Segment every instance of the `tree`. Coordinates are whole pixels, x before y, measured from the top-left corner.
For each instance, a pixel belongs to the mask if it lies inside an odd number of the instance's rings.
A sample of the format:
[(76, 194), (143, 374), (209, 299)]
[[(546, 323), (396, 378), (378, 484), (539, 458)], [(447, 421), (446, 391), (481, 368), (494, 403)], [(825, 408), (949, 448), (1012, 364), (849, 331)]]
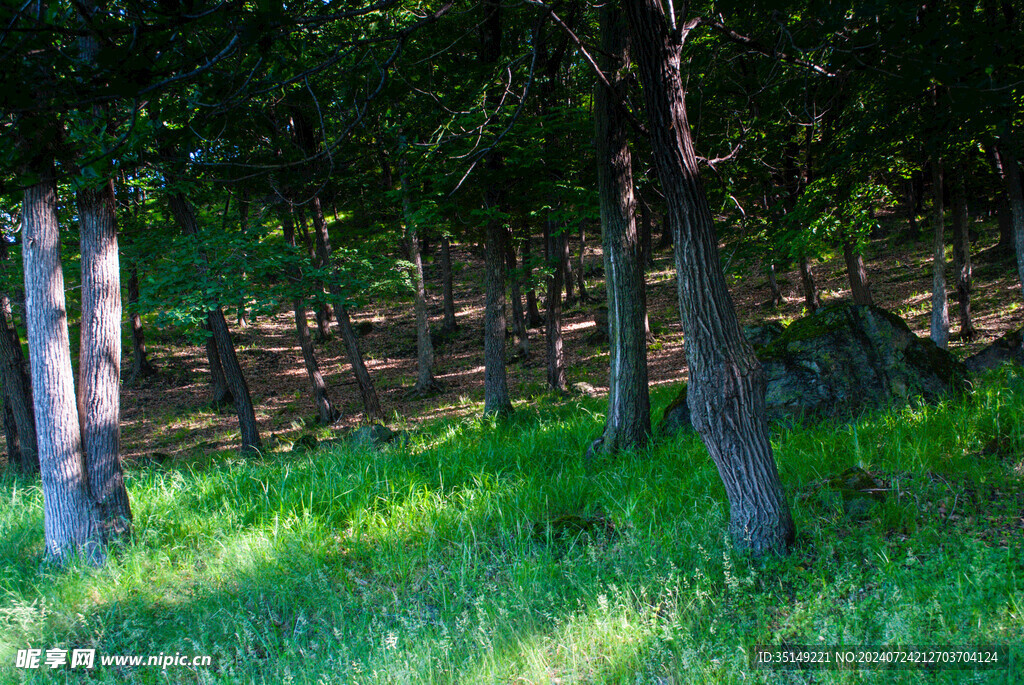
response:
[(688, 402), (693, 423), (719, 470), (730, 503), (730, 530), (736, 545), (757, 554), (785, 551), (794, 542), (795, 531), (769, 442), (764, 402), (765, 376), (741, 330), (719, 261), (715, 230), (699, 174), (685, 106), (681, 59), (682, 42), (696, 23), (688, 23), (674, 29), (668, 25), (663, 7), (655, 0), (623, 0), (643, 88), (656, 165), (668, 206), (668, 216), (674, 240), (679, 301), (690, 375)]

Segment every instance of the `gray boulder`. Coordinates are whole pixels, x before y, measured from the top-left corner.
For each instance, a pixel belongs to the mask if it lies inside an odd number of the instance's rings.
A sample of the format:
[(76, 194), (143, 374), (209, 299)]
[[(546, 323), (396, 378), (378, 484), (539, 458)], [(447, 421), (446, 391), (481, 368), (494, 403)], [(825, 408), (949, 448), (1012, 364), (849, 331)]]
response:
[[(931, 400), (963, 387), (967, 376), (967, 368), (928, 339), (918, 338), (899, 317), (878, 307), (836, 304), (794, 322), (762, 346), (754, 345), (767, 377), (766, 402), (769, 418), (778, 419), (803, 416), (852, 418), (866, 408), (905, 403), (910, 397), (919, 396)], [(664, 414), (662, 432), (670, 433), (690, 424), (684, 389)]]
[(978, 353), (966, 359), (964, 364), (970, 372), (975, 373), (998, 367), (1007, 361), (1020, 365), (1024, 365), (1024, 342), (1022, 338), (1023, 328), (1006, 334)]

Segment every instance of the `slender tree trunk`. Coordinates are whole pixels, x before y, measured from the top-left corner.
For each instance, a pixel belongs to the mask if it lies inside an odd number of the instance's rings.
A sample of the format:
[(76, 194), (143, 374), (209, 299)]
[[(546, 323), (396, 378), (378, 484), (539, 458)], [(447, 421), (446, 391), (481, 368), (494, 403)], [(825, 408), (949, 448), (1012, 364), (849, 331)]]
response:
[(552, 267), (552, 275), (548, 277), (546, 316), (547, 368), (547, 382), (550, 389), (565, 393), (567, 384), (561, 328), (562, 311), (563, 263), (562, 257), (565, 238), (564, 233), (558, 231), (558, 227), (549, 219), (545, 226), (545, 237), (549, 262)]
[[(998, 254), (1010, 254), (1014, 248), (1013, 214), (1008, 192), (1002, 192), (997, 195), (998, 210), (998, 220), (999, 240), (995, 249)], [(986, 150), (993, 170), (1000, 181), (1005, 185), (1006, 178), (1002, 156), (999, 146), (991, 145)]]
[(235, 400), (228, 386), (226, 377), (214, 337), (207, 317), (202, 320), (202, 328), (207, 333), (204, 343), (211, 375), (210, 379), (212, 400), (210, 405), (217, 409), (224, 406), (235, 404)]
[(113, 185), (109, 181), (100, 188), (78, 190), (77, 197), (81, 238), (82, 312), (79, 364), (78, 409), (91, 494), (98, 506), (105, 540), (120, 538), (130, 533), (132, 517), (120, 458), (120, 423), (121, 301), (120, 274)]
[(781, 292), (777, 279), (774, 261), (768, 260), (766, 270), (768, 278), (768, 282), (771, 295), (769, 302), (770, 305), (776, 307), (782, 304), (784, 298)]
[(529, 340), (525, 314), (523, 307), (523, 301), (520, 284), (520, 277), (517, 271), (517, 261), (515, 249), (511, 240), (509, 240), (506, 247), (507, 261), (507, 267), (509, 275), (513, 327), (517, 340), (517, 346), (516, 357), (524, 360), (529, 357)]
[(652, 228), (651, 211), (644, 198), (640, 193), (636, 193), (636, 203), (640, 210), (640, 231), (641, 259), (642, 267), (646, 270), (654, 266), (652, 236), (653, 232)]
[(536, 290), (532, 285), (532, 269), (533, 265), (532, 254), (532, 238), (528, 229), (525, 235), (523, 246), (523, 255), (522, 259), (524, 267), (524, 278), (527, 283), (526, 302), (526, 310), (528, 327), (533, 328), (537, 328), (543, 325), (544, 319), (539, 310), (539, 305)]
[(585, 225), (581, 220), (579, 227), (579, 234), (580, 248), (576, 272), (577, 287), (580, 302), (585, 303), (589, 302), (591, 299), (586, 289), (585, 278), (585, 271), (584, 267), (586, 246)]
[(574, 306), (576, 302), (576, 297), (574, 291), (574, 283), (575, 279), (572, 266), (570, 242), (568, 234), (563, 227), (563, 232), (559, 243), (561, 247), (561, 263), (565, 292), (565, 306), (570, 307)]
[(816, 312), (821, 306), (817, 287), (809, 258), (805, 255), (801, 255), (799, 262), (802, 288), (804, 293), (805, 302), (805, 306), (810, 313)]
[[(220, 381), (217, 370), (219, 366), (223, 374), (223, 380), (233, 398), (240, 429), (241, 441), (241, 452), (246, 453), (258, 452), (261, 445), (254, 409), (248, 387), (236, 355), (232, 338), (221, 307), (218, 306), (207, 313), (207, 323), (212, 336), (207, 341), (207, 350), (211, 365), (211, 371), (215, 386)], [(193, 208), (181, 193), (171, 195), (170, 204), (171, 211), (185, 234), (198, 238), (199, 232), (198, 223)], [(208, 274), (207, 257), (203, 254), (198, 266), (204, 274)]]
[(854, 303), (858, 305), (873, 305), (867, 274), (862, 256), (853, 241), (846, 238), (843, 242), (843, 252), (847, 270), (848, 278)]
[(946, 348), (948, 344), (949, 328), (946, 291), (945, 228), (943, 197), (944, 194), (942, 160), (936, 157), (932, 164), (933, 192), (934, 196), (933, 223), (933, 282), (930, 336), (938, 347)]
[(443, 305), (443, 321), (442, 330), (447, 333), (455, 331), (458, 325), (455, 314), (451, 257), (450, 252), (450, 243), (448, 237), (442, 233), (440, 238), (442, 279)]
[(3, 404), (3, 428), (7, 450), (7, 462), (8, 468), (16, 468), (20, 471), (24, 472), (24, 458), (22, 454), (19, 438), (13, 412), (6, 396), (6, 392), (0, 391), (0, 400)]
[(99, 564), (105, 560), (102, 523), (98, 508), (90, 493), (74, 387), (61, 263), (56, 191), (52, 162), (46, 162), (39, 182), (25, 190), (22, 215), (23, 229), (23, 255), (29, 352), (44, 504), (44, 529), (47, 555), (62, 563), (80, 552), (90, 563)]
[(964, 170), (962, 165), (956, 168), (952, 198), (954, 263), (960, 321), (960, 338), (965, 341), (973, 340), (977, 335), (972, 322), (970, 303), (972, 280), (972, 269), (970, 249), (969, 222)]
[(158, 371), (149, 360), (146, 350), (144, 333), (139, 308), (140, 293), (139, 286), (137, 265), (133, 262), (129, 268), (128, 292), (129, 302), (129, 315), (133, 355), (133, 368), (129, 383), (139, 379), (158, 375)]
[(408, 177), (403, 168), (401, 179), (403, 212), (405, 220), (405, 240), (409, 258), (413, 266), (412, 276), (414, 292), (414, 308), (417, 336), (418, 376), (416, 384), (412, 392), (413, 395), (423, 395), (438, 389), (433, 375), (434, 355), (430, 332), (430, 326), (427, 309), (425, 285), (418, 233), (413, 214), (409, 194)]
[(1024, 188), (1022, 182), (1019, 162), (1017, 156), (1010, 146), (1006, 145), (1001, 147), (1005, 177), (1011, 211), (1018, 277), (1024, 292)]
[[(502, 416), (513, 412), (508, 389), (506, 359), (505, 276), (505, 242), (508, 231), (500, 219), (492, 217), (488, 219), (485, 229), (485, 312), (484, 316), (485, 414)], [(480, 63), (495, 66), (501, 57), (502, 28), (501, 0), (485, 0), (483, 4), (484, 17), (480, 25)], [(484, 195), (484, 208), (491, 211), (499, 210), (502, 204), (502, 194), (499, 177), (503, 162), (500, 152), (493, 150), (488, 153), (485, 164), (487, 185)], [(492, 104), (498, 101), (500, 94), (497, 88), (490, 88), (484, 99)]]
[[(18, 441), (18, 467), (25, 473), (38, 473), (40, 468), (30, 375), (22, 349), (20, 337), (14, 322), (10, 298), (7, 293), (0, 293), (0, 383), (3, 389), (5, 409), (13, 422)], [(0, 239), (0, 261), (5, 271), (9, 265), (6, 243)], [(9, 459), (13, 459), (13, 453), (9, 453)]]
[(335, 301), (334, 312), (340, 334), (363, 401), (365, 418), (369, 422), (383, 422), (385, 417), (372, 379), (366, 367), (358, 342), (358, 337), (352, 326), (348, 312), (346, 296), (337, 279), (337, 270), (334, 264), (328, 231), (320, 206), (319, 199), (315, 197), (312, 203), (317, 265), (322, 267), (331, 266), (332, 277), (328, 285), (328, 290)]
[[(297, 292), (301, 286), (302, 276), (298, 268), (292, 268), (289, 275), (297, 294), (293, 298), (293, 308), (297, 336), (302, 354), (305, 368), (310, 382), (319, 422), (324, 425), (332, 424), (340, 415), (329, 395), (325, 381), (320, 370), (308, 324), (306, 308), (304, 298)], [(286, 209), (282, 216), (283, 231), (286, 243), (292, 248), (296, 247), (294, 223), (290, 211)]]
[[(317, 338), (317, 342), (323, 343), (331, 338), (331, 331), (330, 324), (334, 317), (330, 303), (322, 302), (316, 306)], [(300, 208), (295, 207), (295, 216), (305, 248), (312, 263), (322, 267), (318, 260), (314, 241), (310, 238), (306, 223), (305, 214)], [(322, 290), (323, 295), (327, 292)]]
[(688, 401), (693, 423), (718, 468), (730, 505), (730, 528), (735, 545), (758, 554), (786, 551), (794, 540), (794, 526), (773, 457), (765, 413), (765, 375), (739, 325), (719, 259), (716, 234), (699, 173), (684, 102), (684, 84), (681, 72), (681, 42), (668, 27), (662, 6), (657, 0), (625, 0), (648, 116), (656, 165), (668, 206), (668, 217), (674, 240), (680, 306), (690, 377)]
[(629, 63), (628, 36), (625, 19), (617, 5), (605, 4), (600, 11), (601, 39), (601, 67), (612, 86), (611, 91), (600, 83), (596, 86), (594, 110), (597, 165), (610, 339), (609, 407), (601, 447), (605, 453), (644, 446), (650, 431), (650, 407), (647, 366), (642, 248), (636, 230), (631, 157), (627, 141), (627, 126), (618, 103), (624, 100), (627, 88), (626, 71)]
[[(240, 194), (238, 202), (240, 227), (242, 235), (245, 236), (248, 232), (248, 211), (249, 207), (248, 192), (244, 190)], [(249, 324), (246, 299), (243, 295), (238, 302), (236, 316), (236, 325), (240, 328), (247, 328)], [(241, 256), (243, 261), (240, 278), (243, 283), (247, 278), (245, 264), (248, 260), (248, 255), (243, 251)]]

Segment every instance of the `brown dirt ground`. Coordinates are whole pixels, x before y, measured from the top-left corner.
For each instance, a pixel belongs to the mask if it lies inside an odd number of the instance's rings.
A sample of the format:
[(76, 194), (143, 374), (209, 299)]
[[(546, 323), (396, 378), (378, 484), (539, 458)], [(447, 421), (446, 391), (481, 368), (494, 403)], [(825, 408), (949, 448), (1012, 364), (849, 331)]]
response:
[[(411, 296), (381, 301), (352, 314), (354, 324), (369, 322), (373, 328), (361, 338), (362, 350), (391, 423), (408, 424), (444, 417), (454, 418), (480, 413), (483, 398), (482, 265), (478, 250), (454, 245), (456, 313), (461, 328), (457, 340), (436, 351), (436, 374), (444, 389), (434, 397), (413, 400), (406, 397), (416, 378), (416, 347)], [(149, 331), (149, 355), (162, 372), (160, 377), (123, 390), (122, 409), (123, 452), (126, 458), (174, 458), (188, 453), (232, 450), (238, 446), (235, 419), (230, 409), (218, 413), (204, 406), (209, 399), (204, 349), (178, 340), (169, 332)], [(268, 448), (284, 445), (312, 426), (315, 415), (289, 310), (261, 319), (246, 328), (234, 328), (239, 357), (252, 391), (262, 437)], [(896, 247), (881, 239), (870, 246), (867, 267), (876, 303), (903, 316), (918, 335), (927, 336), (930, 312), (930, 251), (923, 243)], [(1012, 261), (994, 262), (983, 253), (976, 261), (973, 302), (974, 318), (980, 337), (971, 343), (951, 342), (950, 351), (962, 358), (1024, 323), (1024, 310)], [(649, 346), (649, 373), (652, 386), (675, 383), (686, 378), (671, 252), (656, 254), (656, 267), (647, 273), (649, 317), (657, 341)], [(766, 280), (756, 266), (746, 273), (728, 275), (734, 299), (744, 325), (772, 320), (788, 322), (802, 315), (802, 296), (796, 271), (778, 274), (786, 302), (776, 309), (763, 306), (769, 294)], [(570, 382), (586, 381), (606, 393), (608, 350), (587, 340), (595, 331), (592, 303), (566, 309), (563, 334)], [(362, 419), (358, 391), (337, 337), (317, 347), (320, 364), (331, 393), (345, 414), (331, 430), (351, 427)], [(530, 359), (509, 365), (509, 386), (513, 400), (544, 392), (545, 381), (543, 329), (532, 329)], [(850, 298), (841, 256), (818, 262), (816, 272), (824, 303)], [(603, 298), (600, 244), (589, 242), (585, 258), (589, 293)], [(441, 316), (439, 270), (427, 258), (426, 272), (432, 321), (438, 326)], [(960, 325), (951, 291), (950, 316), (954, 334)], [(727, 260), (731, 247), (725, 245), (723, 254)]]

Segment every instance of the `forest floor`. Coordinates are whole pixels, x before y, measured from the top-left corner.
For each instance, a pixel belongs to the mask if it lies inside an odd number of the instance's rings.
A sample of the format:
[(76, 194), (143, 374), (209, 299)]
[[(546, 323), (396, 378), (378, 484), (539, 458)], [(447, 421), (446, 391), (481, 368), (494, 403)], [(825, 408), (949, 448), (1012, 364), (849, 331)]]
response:
[[(416, 379), (416, 338), (410, 294), (381, 299), (353, 313), (353, 324), (364, 329), (360, 345), (391, 425), (406, 426), (443, 417), (456, 418), (480, 413), (483, 399), (483, 266), (480, 251), (464, 244), (453, 246), (455, 302), (459, 331), (456, 338), (436, 350), (436, 375), (443, 388), (436, 395), (415, 399), (407, 397)], [(230, 406), (218, 412), (209, 408), (208, 372), (203, 348), (189, 343), (175, 331), (146, 330), (150, 358), (161, 371), (160, 377), (124, 387), (122, 403), (123, 453), (126, 458), (167, 460), (198, 452), (217, 452), (237, 449), (237, 423)], [(264, 445), (271, 450), (287, 449), (300, 434), (313, 429), (315, 413), (290, 310), (283, 310), (275, 316), (258, 318), (246, 327), (233, 326), (238, 354), (252, 392)], [(997, 258), (993, 256), (994, 225), (978, 223), (982, 237), (975, 245), (972, 314), (978, 337), (966, 343), (956, 338), (959, 323), (954, 286), (950, 286), (951, 353), (962, 359), (1024, 324), (1024, 313), (1012, 257)], [(928, 336), (932, 279), (930, 249), (922, 239), (900, 242), (900, 234), (872, 241), (865, 255), (875, 303), (902, 316), (919, 336)], [(569, 383), (588, 383), (599, 393), (607, 393), (608, 359), (607, 343), (594, 342), (594, 311), (604, 301), (603, 264), (599, 239), (588, 241), (584, 258), (587, 290), (592, 300), (564, 308), (563, 334)], [(671, 248), (655, 253), (655, 266), (647, 272), (649, 321), (656, 340), (647, 348), (651, 387), (681, 382), (686, 374)], [(726, 271), (741, 323), (790, 322), (804, 314), (798, 271), (782, 271), (777, 276), (785, 299), (779, 307), (764, 306), (769, 298), (767, 279), (757, 263)], [(355, 426), (362, 418), (360, 397), (338, 336), (317, 346), (320, 366), (334, 400), (344, 416), (329, 429), (337, 431)], [(513, 401), (533, 399), (545, 393), (544, 330), (531, 328), (529, 358), (509, 364), (509, 386)], [(816, 262), (815, 272), (823, 304), (851, 298), (841, 253)], [(440, 271), (428, 254), (424, 262), (431, 318), (436, 331), (441, 318)], [(729, 264), (733, 247), (725, 244), (722, 257)], [(572, 241), (573, 255), (578, 255), (579, 241)], [(329, 437), (329, 430), (318, 429), (320, 438)]]

